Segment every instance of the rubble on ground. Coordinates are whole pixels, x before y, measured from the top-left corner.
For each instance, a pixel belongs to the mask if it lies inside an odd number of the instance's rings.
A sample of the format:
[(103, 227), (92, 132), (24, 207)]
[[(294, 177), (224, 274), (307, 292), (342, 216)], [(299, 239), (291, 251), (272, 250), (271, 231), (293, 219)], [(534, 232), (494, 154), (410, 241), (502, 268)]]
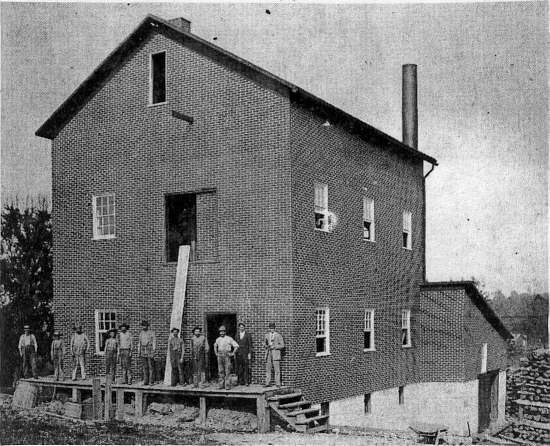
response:
[(520, 368), (514, 371), (509, 370), (507, 378), (507, 392), (506, 413), (517, 419), (513, 424), (499, 433), (500, 438), (525, 441), (542, 444), (550, 444), (550, 352), (543, 350), (537, 350), (529, 354), (527, 358), (522, 358)]
[(250, 413), (224, 409), (213, 408), (208, 411), (206, 423), (206, 427), (218, 431), (230, 431), (253, 432), (257, 430), (258, 424), (256, 415)]
[(0, 408), (10, 408), (12, 403), (12, 396), (13, 395), (0, 393)]

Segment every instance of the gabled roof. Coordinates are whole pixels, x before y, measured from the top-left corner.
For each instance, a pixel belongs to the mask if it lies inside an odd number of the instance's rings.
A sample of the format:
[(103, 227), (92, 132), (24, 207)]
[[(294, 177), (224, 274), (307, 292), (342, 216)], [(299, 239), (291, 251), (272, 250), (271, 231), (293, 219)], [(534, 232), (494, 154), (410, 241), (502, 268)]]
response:
[(350, 132), (355, 133), (370, 141), (375, 141), (385, 149), (396, 151), (401, 154), (437, 165), (437, 161), (432, 157), (410, 147), (392, 137), (289, 82), (209, 42), (181, 29), (169, 22), (152, 15), (147, 15), (134, 31), (95, 69), (42, 125), (35, 133), (38, 136), (54, 139), (64, 126), (108, 80), (115, 71), (149, 35), (154, 30), (162, 33), (186, 46), (235, 70), (268, 87), (287, 95), (293, 101), (307, 107), (325, 119), (329, 119), (332, 124), (340, 125)]
[(427, 282), (421, 285), (422, 287), (427, 288), (443, 289), (454, 288), (459, 288), (464, 289), (466, 293), (470, 298), (474, 304), (486, 319), (505, 340), (511, 339), (512, 335), (479, 291), (473, 281), (450, 281), (446, 282)]

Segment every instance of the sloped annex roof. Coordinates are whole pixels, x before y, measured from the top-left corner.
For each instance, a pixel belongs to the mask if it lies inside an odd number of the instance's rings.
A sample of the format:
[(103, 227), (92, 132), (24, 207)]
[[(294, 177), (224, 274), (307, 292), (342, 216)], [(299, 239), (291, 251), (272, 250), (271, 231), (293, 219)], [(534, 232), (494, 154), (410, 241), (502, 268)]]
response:
[(308, 108), (322, 117), (370, 141), (376, 142), (384, 148), (437, 165), (437, 161), (432, 157), (408, 146), (392, 137), (291, 83), (191, 33), (186, 32), (169, 22), (152, 15), (147, 15), (134, 31), (94, 70), (42, 125), (35, 133), (38, 136), (50, 139), (54, 139), (64, 126), (109, 79), (112, 74), (146, 39), (152, 30), (156, 30), (192, 49), (233, 69), (270, 88), (288, 95), (291, 100)]
[(464, 289), (466, 293), (470, 298), (474, 304), (487, 320), (500, 335), (500, 336), (506, 340), (511, 339), (512, 335), (508, 329), (506, 328), (501, 320), (487, 302), (483, 296), (479, 291), (473, 281), (449, 281), (447, 282), (424, 282), (421, 286), (425, 288), (443, 289), (456, 288)]

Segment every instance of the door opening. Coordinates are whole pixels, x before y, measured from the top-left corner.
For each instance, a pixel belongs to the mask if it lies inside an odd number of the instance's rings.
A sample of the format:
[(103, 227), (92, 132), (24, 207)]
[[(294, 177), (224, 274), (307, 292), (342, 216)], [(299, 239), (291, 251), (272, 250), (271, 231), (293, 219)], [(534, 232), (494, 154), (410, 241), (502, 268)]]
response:
[(235, 339), (237, 326), (237, 315), (234, 313), (210, 313), (206, 315), (206, 331), (207, 341), (210, 347), (208, 373), (209, 371), (209, 380), (215, 380), (218, 376), (218, 371), (217, 360), (213, 346), (219, 334), (218, 330), (221, 325), (225, 326), (227, 335)]
[(489, 428), (491, 422), (496, 422), (498, 415), (498, 371), (481, 374), (478, 377), (479, 388), (478, 395), (478, 432), (482, 432)]

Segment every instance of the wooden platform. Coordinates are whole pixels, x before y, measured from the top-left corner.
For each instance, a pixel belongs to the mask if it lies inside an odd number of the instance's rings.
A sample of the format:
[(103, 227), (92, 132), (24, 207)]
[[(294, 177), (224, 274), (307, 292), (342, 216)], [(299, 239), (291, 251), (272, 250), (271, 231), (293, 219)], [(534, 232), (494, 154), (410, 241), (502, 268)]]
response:
[[(153, 385), (145, 385), (138, 383), (132, 384), (110, 383), (110, 391), (105, 392), (106, 385), (105, 378), (100, 377), (100, 388), (102, 392), (103, 403), (107, 409), (111, 405), (112, 393), (116, 392), (116, 418), (122, 421), (124, 417), (124, 398), (126, 393), (133, 393), (135, 408), (135, 417), (143, 416), (147, 407), (147, 396), (152, 395), (180, 395), (198, 397), (199, 401), (200, 419), (202, 423), (206, 422), (207, 412), (207, 398), (232, 398), (256, 400), (258, 423), (258, 432), (268, 432), (270, 428), (270, 407), (268, 403), (268, 398), (281, 394), (291, 393), (292, 389), (288, 387), (268, 387), (252, 384), (248, 386), (239, 385), (227, 390), (219, 388), (217, 383), (210, 383), (203, 387), (196, 388), (192, 385), (180, 386), (168, 386), (162, 383), (157, 383)], [(70, 390), (74, 401), (82, 401), (82, 391), (93, 391), (93, 378), (74, 381), (67, 379), (60, 381), (55, 381), (52, 376), (38, 379), (31, 378), (22, 380), (41, 387), (52, 387), (58, 390), (66, 389)], [(105, 411), (105, 419), (109, 419), (110, 409)]]

